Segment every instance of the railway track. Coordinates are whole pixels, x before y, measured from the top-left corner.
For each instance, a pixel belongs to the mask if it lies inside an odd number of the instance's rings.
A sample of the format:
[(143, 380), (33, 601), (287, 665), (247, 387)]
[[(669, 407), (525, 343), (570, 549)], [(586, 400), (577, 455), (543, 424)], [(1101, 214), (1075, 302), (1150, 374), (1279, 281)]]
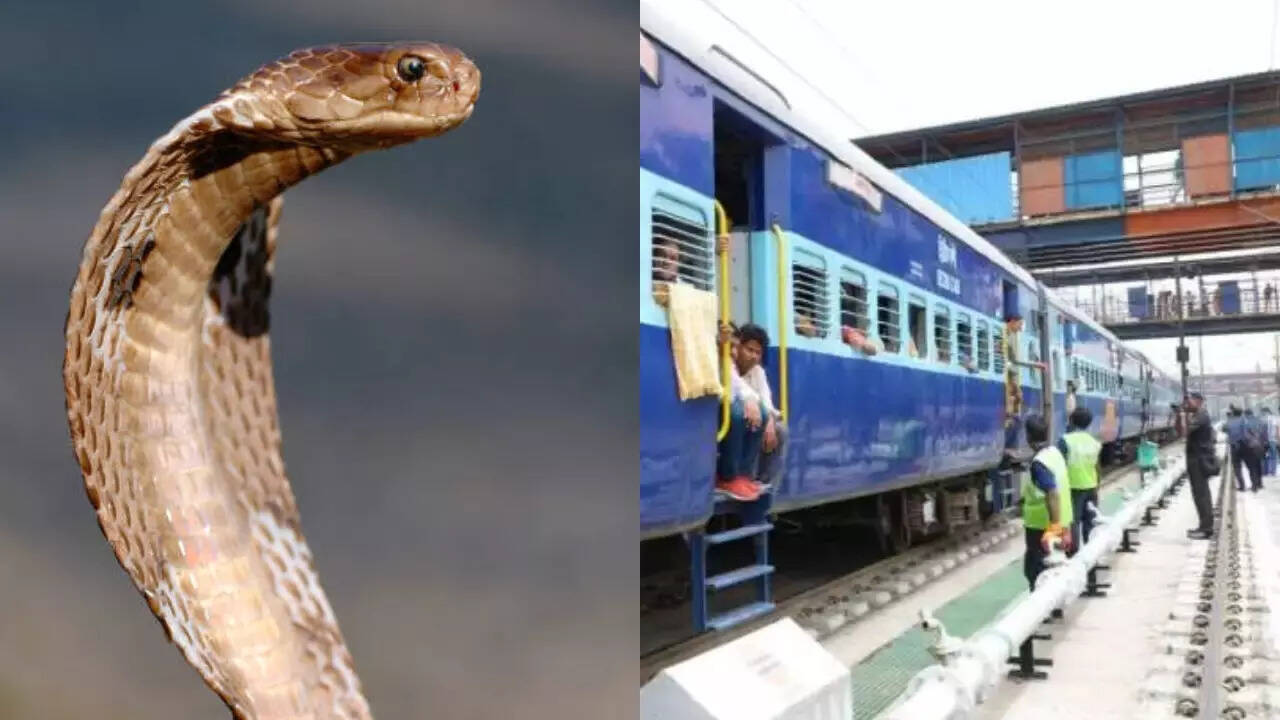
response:
[[(1265, 498), (1247, 496), (1236, 490), (1229, 463), (1224, 460), (1216, 509), (1215, 538), (1194, 550), (1181, 580), (1179, 599), (1171, 615), (1170, 669), (1180, 673), (1175, 691), (1143, 694), (1163, 707), (1159, 713), (1170, 717), (1237, 720), (1280, 717), (1280, 704), (1271, 689), (1280, 678), (1275, 635), (1268, 620), (1279, 608), (1274, 608), (1271, 595), (1276, 567)], [(1150, 683), (1156, 687), (1173, 685), (1157, 673)]]
[[(997, 515), (987, 520), (981, 527), (938, 538), (902, 553), (875, 562), (782, 600), (773, 612), (725, 632), (705, 633), (642, 655), (640, 681), (642, 685), (663, 669), (785, 617), (791, 617), (817, 639), (822, 639), (852, 624), (874, 616), (877, 610), (912, 593), (1021, 534), (1021, 524), (1008, 515)], [(1106, 488), (1136, 470), (1131, 463), (1105, 471), (1099, 487)]]

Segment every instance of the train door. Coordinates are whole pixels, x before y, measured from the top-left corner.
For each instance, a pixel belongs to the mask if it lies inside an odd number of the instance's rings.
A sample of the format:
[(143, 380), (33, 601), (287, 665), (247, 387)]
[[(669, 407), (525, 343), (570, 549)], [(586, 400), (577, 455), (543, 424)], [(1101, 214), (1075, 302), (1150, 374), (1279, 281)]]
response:
[(1062, 334), (1063, 364), (1063, 392), (1065, 393), (1064, 412), (1069, 415), (1075, 408), (1077, 403), (1076, 393), (1080, 390), (1081, 382), (1078, 358), (1074, 357), (1073, 349), (1076, 327), (1074, 321), (1066, 317), (1062, 317), (1061, 330)]
[(752, 321), (751, 304), (751, 267), (749, 233), (756, 225), (753, 221), (761, 211), (759, 193), (762, 186), (762, 164), (759, 143), (755, 142), (744, 119), (729, 117), (732, 112), (717, 102), (714, 106), (714, 189), (716, 198), (723, 206), (730, 233), (730, 262), (731, 310), (732, 320), (739, 325)]
[(768, 230), (770, 212), (766, 200), (766, 169), (771, 149), (779, 145), (780, 139), (727, 104), (718, 100), (713, 103), (714, 139), (714, 177), (716, 198), (722, 205), (730, 227), (730, 257), (731, 313), (733, 322), (739, 325), (749, 322), (765, 325), (765, 319), (753, 305), (753, 266), (764, 261), (761, 244), (752, 241), (752, 234)]
[(1051, 438), (1062, 430), (1055, 418), (1054, 385), (1056, 381), (1056, 359), (1053, 355), (1052, 331), (1046, 296), (1042, 289), (1039, 299), (1039, 307), (1031, 312), (1033, 333), (1027, 342), (1027, 362), (1043, 365), (1044, 370), (1029, 368), (1029, 384), (1040, 391), (1040, 407), (1036, 409), (1049, 425)]
[(1142, 379), (1142, 416), (1144, 435), (1146, 430), (1150, 428), (1154, 419), (1152, 398), (1153, 388), (1153, 377), (1152, 368), (1143, 361), (1139, 366)]
[[(769, 246), (758, 242), (760, 231), (767, 231), (771, 208), (767, 206), (766, 180), (780, 140), (746, 115), (719, 99), (713, 101), (713, 129), (714, 195), (718, 204), (719, 220), (729, 237), (728, 257), (729, 317), (720, 319), (740, 325), (751, 322), (767, 328), (773, 344), (777, 344), (777, 326), (757, 304), (755, 287), (769, 258), (761, 252)], [(723, 630), (773, 610), (769, 540), (770, 523), (766, 523), (775, 495), (784, 495), (788, 482), (785, 469), (781, 483), (756, 497), (737, 501), (724, 498), (716, 502), (712, 524), (720, 530), (707, 534), (700, 532), (687, 534), (690, 554), (690, 593), (695, 631)], [(712, 591), (740, 583), (749, 583), (755, 587), (755, 601), (713, 615)], [(785, 377), (785, 358), (766, 348), (764, 363), (773, 390), (775, 407), (787, 412), (787, 383), (778, 381), (779, 373)], [(731, 558), (749, 563), (714, 576), (709, 573), (709, 563), (727, 562)], [(718, 549), (719, 561), (709, 558), (710, 548), (737, 540), (740, 554), (728, 555), (735, 547)], [(750, 550), (740, 546), (750, 542)]]
[(1020, 422), (1023, 413), (1021, 380), (1022, 368), (1014, 361), (1020, 356), (1019, 345), (1020, 340), (1019, 333), (1013, 332), (1009, 324), (1009, 318), (1020, 314), (1017, 289), (1017, 285), (1011, 281), (1001, 279), (1001, 324), (993, 337), (998, 355), (998, 365), (1003, 366), (1004, 392), (1004, 446), (1006, 450), (1015, 450), (1020, 444), (1021, 431)]
[(1049, 341), (1051, 362), (1050, 367), (1050, 377), (1054, 394), (1066, 392), (1065, 383), (1066, 378), (1064, 369), (1062, 331), (1063, 327), (1058, 314), (1051, 311), (1049, 315)]
[(1019, 313), (1019, 303), (1016, 283), (1008, 280), (1002, 280), (1002, 320), (1006, 320), (1010, 317)]

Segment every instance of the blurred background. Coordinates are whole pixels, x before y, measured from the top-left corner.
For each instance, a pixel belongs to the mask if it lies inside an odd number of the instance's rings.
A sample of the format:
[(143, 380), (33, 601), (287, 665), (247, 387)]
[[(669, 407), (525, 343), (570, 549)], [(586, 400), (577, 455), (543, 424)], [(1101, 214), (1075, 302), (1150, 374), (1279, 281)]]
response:
[(170, 644), (117, 563), (95, 522), (69, 447), (60, 373), (68, 293), (86, 236), (127, 170), (155, 138), (244, 75), (295, 48), (348, 41), (434, 40), (460, 47), (483, 71), (483, 88), (473, 119), (447, 136), (354, 160), (307, 180), (286, 195), (272, 305), (272, 337), (286, 461), (318, 568), (378, 718), (615, 717), (628, 710), (605, 702), (634, 695), (636, 458), (634, 239), (636, 178), (635, 3), (540, 0), (340, 1), (233, 0), (195, 3), (5, 2), (0, 16), (0, 221), (0, 718), (226, 718), (230, 714)]

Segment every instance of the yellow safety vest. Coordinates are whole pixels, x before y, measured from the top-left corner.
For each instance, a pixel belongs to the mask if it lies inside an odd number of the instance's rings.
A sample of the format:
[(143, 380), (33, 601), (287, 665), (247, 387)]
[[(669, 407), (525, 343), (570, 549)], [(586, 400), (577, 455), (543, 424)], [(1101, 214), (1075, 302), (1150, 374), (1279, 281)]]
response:
[[(1042, 463), (1053, 474), (1058, 493), (1059, 514), (1060, 526), (1069, 526), (1073, 520), (1073, 516), (1068, 473), (1066, 461), (1058, 449), (1051, 445), (1037, 452), (1032, 461)], [(1021, 493), (1023, 504), (1023, 517), (1024, 527), (1032, 529), (1046, 529), (1050, 523), (1045, 493), (1038, 488), (1031, 479), (1031, 473), (1029, 469), (1022, 479)]]
[(1101, 449), (1101, 444), (1085, 431), (1074, 431), (1066, 434), (1063, 438), (1068, 448), (1068, 454), (1066, 458), (1070, 489), (1085, 490), (1096, 488), (1098, 484), (1097, 464)]

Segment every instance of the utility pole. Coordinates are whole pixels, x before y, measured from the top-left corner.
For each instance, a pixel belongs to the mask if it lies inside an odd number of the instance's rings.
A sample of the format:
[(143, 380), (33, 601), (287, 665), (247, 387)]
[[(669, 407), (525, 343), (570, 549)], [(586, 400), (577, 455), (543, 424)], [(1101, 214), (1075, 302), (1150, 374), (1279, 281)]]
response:
[(1274, 349), (1273, 358), (1275, 362), (1276, 371), (1275, 382), (1279, 390), (1280, 388), (1280, 333), (1273, 333), (1273, 343)]
[[(1198, 336), (1198, 340), (1200, 374), (1199, 391), (1203, 396), (1205, 389), (1205, 376), (1206, 372), (1204, 364), (1203, 345), (1203, 333)], [(1278, 373), (1277, 377), (1280, 378), (1280, 364), (1278, 364)], [(1280, 356), (1278, 356), (1278, 363), (1280, 363)]]
[(1175, 269), (1175, 296), (1178, 300), (1175, 304), (1178, 310), (1177, 321), (1179, 341), (1177, 351), (1177, 357), (1180, 367), (1182, 398), (1188, 397), (1188, 374), (1189, 350), (1185, 343), (1184, 304), (1181, 287), (1181, 276), (1182, 270), (1179, 259), (1176, 255), (1174, 259)]

